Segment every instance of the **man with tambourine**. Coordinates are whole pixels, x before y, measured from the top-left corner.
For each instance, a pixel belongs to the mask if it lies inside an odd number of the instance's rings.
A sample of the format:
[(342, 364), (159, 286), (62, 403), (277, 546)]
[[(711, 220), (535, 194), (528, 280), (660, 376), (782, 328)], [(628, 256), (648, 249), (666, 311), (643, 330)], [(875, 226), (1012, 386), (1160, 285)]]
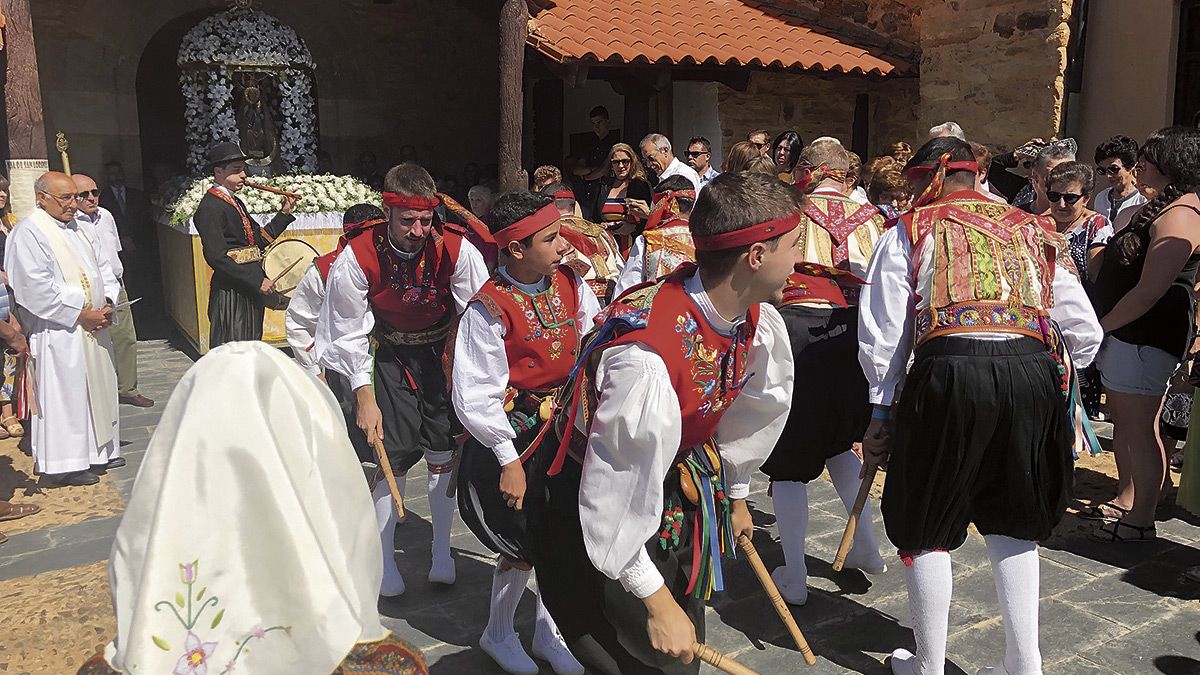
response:
[(292, 213), (299, 199), (297, 195), (285, 194), (280, 212), (263, 228), (250, 216), (245, 205), (235, 194), (247, 185), (246, 158), (236, 143), (226, 142), (213, 146), (208, 152), (207, 168), (212, 172), (214, 184), (202, 198), (193, 219), (202, 244), (204, 258), (213, 271), (208, 309), (210, 327), (209, 348), (233, 341), (262, 340), (264, 307), (286, 305), (275, 292), (273, 281), (266, 276), (262, 264), (263, 252), (295, 219)]

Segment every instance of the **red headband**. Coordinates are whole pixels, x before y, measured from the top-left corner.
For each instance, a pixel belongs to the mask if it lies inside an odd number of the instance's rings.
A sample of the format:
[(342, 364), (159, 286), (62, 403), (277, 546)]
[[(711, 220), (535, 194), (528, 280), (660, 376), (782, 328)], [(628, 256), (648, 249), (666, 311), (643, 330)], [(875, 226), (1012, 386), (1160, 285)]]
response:
[(910, 167), (903, 173), (907, 179), (917, 175), (931, 172), (933, 175), (929, 183), (921, 194), (917, 196), (912, 205), (913, 208), (924, 206), (940, 198), (948, 171), (968, 171), (974, 174), (978, 174), (978, 165), (976, 161), (951, 161), (951, 153), (947, 152), (941, 155), (934, 165), (923, 165)]
[(561, 216), (553, 203), (549, 203), (531, 214), (500, 230), (493, 235), (498, 246), (503, 249), (507, 247), (512, 241), (518, 241), (535, 234), (556, 222)]
[[(948, 161), (944, 164), (946, 172), (955, 171), (968, 171), (977, 174), (979, 170), (978, 163), (973, 161)], [(933, 165), (920, 165), (911, 167), (905, 170), (904, 174), (906, 178), (916, 174), (921, 174), (936, 171), (942, 165), (940, 160)]]
[(696, 192), (693, 188), (675, 191), (667, 190), (659, 192), (653, 194), (654, 209), (648, 219), (644, 230), (653, 230), (665, 220), (669, 214), (677, 215), (681, 212), (678, 203), (678, 199), (688, 199), (694, 202), (696, 198)]
[(382, 193), (383, 203), (388, 206), (393, 207), (421, 211), (432, 210), (441, 204), (441, 200), (436, 195), (433, 197), (411, 196), (398, 193), (386, 191)]
[(786, 216), (733, 231), (711, 235), (693, 235), (694, 248), (698, 251), (713, 251), (733, 249), (759, 242), (764, 242), (787, 233), (795, 229), (801, 221), (801, 212), (793, 212)]
[(576, 195), (570, 190), (565, 189), (553, 193), (553, 198), (557, 200), (561, 199), (565, 200), (567, 199), (574, 200)]

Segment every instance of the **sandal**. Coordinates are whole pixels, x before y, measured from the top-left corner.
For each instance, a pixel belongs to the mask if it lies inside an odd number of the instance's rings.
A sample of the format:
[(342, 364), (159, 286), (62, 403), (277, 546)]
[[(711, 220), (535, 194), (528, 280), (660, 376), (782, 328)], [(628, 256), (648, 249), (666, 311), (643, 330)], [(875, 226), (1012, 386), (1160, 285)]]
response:
[[(1092, 505), (1079, 511), (1078, 515), (1081, 519), (1090, 520), (1096, 520), (1108, 522), (1117, 521), (1128, 515), (1131, 509), (1126, 509), (1110, 501), (1104, 503)], [(1118, 515), (1111, 515), (1103, 510), (1108, 509), (1116, 513)]]
[[(1120, 520), (1103, 524), (1091, 533), (1093, 538), (1108, 543), (1120, 543), (1151, 542), (1156, 541), (1156, 527), (1153, 525), (1142, 527), (1130, 525)], [(1121, 536), (1120, 527), (1132, 531), (1132, 536)]]
[(7, 521), (19, 519), (28, 516), (33, 515), (41, 511), (41, 507), (35, 504), (10, 504), (8, 513), (0, 514), (0, 521)]
[(25, 433), (25, 429), (16, 416), (11, 416), (0, 419), (0, 426), (12, 437), (22, 437)]

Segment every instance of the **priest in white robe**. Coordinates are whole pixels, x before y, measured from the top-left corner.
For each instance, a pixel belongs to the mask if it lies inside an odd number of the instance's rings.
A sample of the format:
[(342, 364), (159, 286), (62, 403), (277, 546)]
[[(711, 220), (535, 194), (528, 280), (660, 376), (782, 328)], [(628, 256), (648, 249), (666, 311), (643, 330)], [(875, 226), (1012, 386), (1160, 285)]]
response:
[(5, 267), (27, 334), (33, 372), (32, 432), (31, 439), (36, 471), (41, 475), (42, 488), (97, 483), (96, 473), (125, 464), (119, 455), (117, 387), (111, 338), (107, 329), (112, 325), (119, 284), (90, 224), (76, 220), (76, 189), (69, 175), (49, 171), (35, 182), (37, 208), (14, 228), (5, 247)]

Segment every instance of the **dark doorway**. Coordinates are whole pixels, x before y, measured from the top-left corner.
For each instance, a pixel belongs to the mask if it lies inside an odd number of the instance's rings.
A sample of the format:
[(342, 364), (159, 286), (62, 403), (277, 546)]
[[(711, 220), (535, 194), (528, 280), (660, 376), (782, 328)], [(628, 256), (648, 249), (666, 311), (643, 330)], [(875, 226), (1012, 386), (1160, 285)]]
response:
[(1200, 0), (1182, 0), (1180, 11), (1180, 28), (1178, 46), (1178, 59), (1175, 96), (1175, 124), (1192, 126), (1196, 124), (1196, 117), (1200, 110)]

